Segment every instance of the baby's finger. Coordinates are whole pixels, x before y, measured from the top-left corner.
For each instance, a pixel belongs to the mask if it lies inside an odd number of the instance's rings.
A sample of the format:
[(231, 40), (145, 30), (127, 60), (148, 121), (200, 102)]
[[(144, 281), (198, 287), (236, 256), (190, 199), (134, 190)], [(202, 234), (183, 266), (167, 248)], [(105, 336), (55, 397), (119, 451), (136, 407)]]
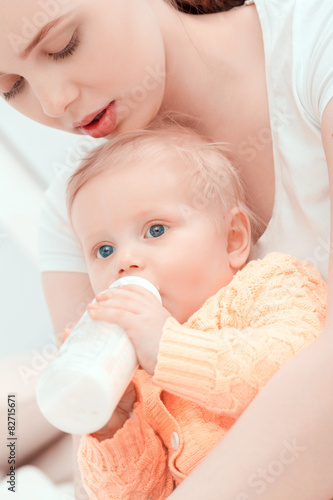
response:
[(141, 294), (136, 291), (128, 289), (129, 288), (126, 284), (126, 287), (114, 289), (108, 299), (89, 304), (88, 308), (101, 307), (109, 308), (115, 307), (126, 308), (137, 313), (142, 310), (147, 308), (151, 302), (155, 300), (153, 295), (148, 291), (149, 295)]
[(65, 342), (71, 333), (72, 330), (69, 328), (65, 328), (62, 332), (62, 337), (61, 341), (62, 343)]
[(154, 296), (157, 299), (155, 295), (150, 291), (143, 287), (138, 285), (126, 284), (127, 285), (122, 285), (114, 289), (101, 293), (96, 295), (96, 301), (99, 302), (105, 301), (113, 297), (115, 293), (116, 293), (121, 290), (125, 290), (133, 293), (138, 296), (145, 297), (150, 300), (152, 300)]
[(101, 302), (110, 299), (112, 296), (113, 291), (109, 290), (108, 291), (101, 293), (97, 295), (96, 296), (96, 301)]
[(105, 321), (116, 324), (120, 326), (126, 330), (129, 324), (129, 320), (132, 315), (133, 318), (133, 314), (128, 311), (124, 309), (112, 309), (99, 308), (95, 309), (88, 310), (92, 319), (97, 320)]
[(101, 302), (88, 305), (87, 308), (88, 311), (105, 309), (106, 310), (119, 309), (123, 309), (134, 314), (138, 314), (147, 309), (146, 304), (139, 301), (133, 300), (130, 295), (126, 294), (122, 295), (123, 294), (116, 294), (111, 299)]
[(159, 300), (153, 292), (139, 285), (129, 284), (131, 285), (123, 285), (118, 288), (119, 289), (125, 289), (149, 300)]

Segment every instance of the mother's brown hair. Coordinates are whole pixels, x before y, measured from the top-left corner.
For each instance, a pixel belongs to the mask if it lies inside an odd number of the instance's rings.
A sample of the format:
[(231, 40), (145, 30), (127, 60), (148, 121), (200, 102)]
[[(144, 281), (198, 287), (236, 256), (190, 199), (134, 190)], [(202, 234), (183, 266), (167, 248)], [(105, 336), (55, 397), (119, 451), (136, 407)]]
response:
[(223, 11), (227, 11), (235, 7), (242, 6), (245, 2), (245, 0), (168, 0), (169, 2), (178, 7), (178, 9), (184, 12), (195, 14), (213, 13)]

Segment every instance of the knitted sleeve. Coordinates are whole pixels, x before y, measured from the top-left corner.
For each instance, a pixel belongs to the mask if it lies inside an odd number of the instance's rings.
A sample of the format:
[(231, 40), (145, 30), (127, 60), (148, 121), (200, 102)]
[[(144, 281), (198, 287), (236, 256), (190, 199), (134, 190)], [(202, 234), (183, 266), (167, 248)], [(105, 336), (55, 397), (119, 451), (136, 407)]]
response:
[(173, 317), (167, 320), (161, 340), (158, 361), (153, 379), (154, 383), (171, 393), (192, 401), (216, 413), (237, 418), (274, 373), (296, 353), (313, 341), (323, 328), (325, 319), (326, 285), (312, 266), (278, 254), (270, 254), (270, 258), (252, 263), (248, 270), (239, 272), (239, 276), (219, 294), (210, 299), (184, 326), (180, 325)]
[(134, 405), (132, 416), (127, 420), (122, 428), (111, 438), (100, 442), (94, 437), (88, 434), (82, 437), (78, 454), (78, 461), (84, 486), (91, 500), (119, 500), (123, 499), (158, 500), (164, 500), (173, 490), (173, 480), (167, 465), (167, 454), (161, 440), (145, 420), (142, 404), (139, 402)]

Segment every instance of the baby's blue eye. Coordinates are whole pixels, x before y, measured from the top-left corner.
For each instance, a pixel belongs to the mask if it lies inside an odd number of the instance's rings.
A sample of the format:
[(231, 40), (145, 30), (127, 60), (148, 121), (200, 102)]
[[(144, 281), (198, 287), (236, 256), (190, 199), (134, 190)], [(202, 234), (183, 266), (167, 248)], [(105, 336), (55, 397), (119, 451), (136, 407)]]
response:
[(115, 249), (113, 246), (109, 245), (104, 245), (100, 247), (99, 248), (97, 252), (97, 258), (100, 259), (104, 259), (114, 253)]
[(168, 229), (168, 227), (164, 225), (160, 224), (155, 224), (150, 227), (147, 232), (146, 235), (147, 238), (157, 238), (163, 235)]

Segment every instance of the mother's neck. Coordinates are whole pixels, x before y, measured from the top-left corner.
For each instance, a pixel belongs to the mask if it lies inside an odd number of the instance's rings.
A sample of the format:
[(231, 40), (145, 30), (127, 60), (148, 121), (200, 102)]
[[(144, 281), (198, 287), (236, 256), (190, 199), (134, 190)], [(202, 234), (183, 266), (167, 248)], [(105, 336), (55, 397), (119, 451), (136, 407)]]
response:
[(264, 59), (260, 24), (254, 7), (243, 7), (216, 14), (198, 16), (185, 14), (176, 11), (162, 0), (147, 0), (151, 5), (159, 23), (164, 42), (166, 58), (166, 85), (163, 106), (166, 110), (172, 110), (198, 117), (202, 123), (202, 132), (211, 137), (218, 123), (218, 136), (213, 139), (230, 140), (233, 134), (229, 128), (234, 122), (241, 129), (240, 119), (252, 99), (252, 91), (259, 92), (255, 87), (259, 77), (255, 67), (259, 66), (264, 67)]

